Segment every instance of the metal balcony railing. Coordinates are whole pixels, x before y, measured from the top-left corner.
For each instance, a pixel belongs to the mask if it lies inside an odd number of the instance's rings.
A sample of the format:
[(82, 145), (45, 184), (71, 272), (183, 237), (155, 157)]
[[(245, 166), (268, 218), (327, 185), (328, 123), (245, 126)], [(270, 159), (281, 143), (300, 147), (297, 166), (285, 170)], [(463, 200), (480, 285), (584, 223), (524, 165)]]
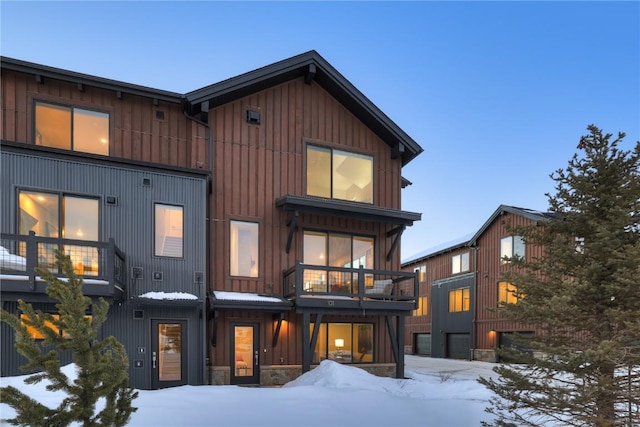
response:
[(359, 268), (346, 268), (311, 265), (297, 262), (295, 266), (283, 272), (283, 294), (285, 298), (296, 299), (296, 305), (324, 306), (324, 303), (311, 302), (314, 298), (334, 302), (329, 306), (336, 307), (348, 307), (361, 306), (381, 303), (395, 303), (396, 308), (405, 307), (412, 310), (416, 308), (419, 292), (419, 283), (417, 273), (411, 272), (393, 271)]
[(55, 262), (55, 250), (61, 250), (70, 257), (74, 270), (84, 281), (84, 293), (88, 296), (100, 296), (124, 299), (126, 292), (126, 259), (124, 254), (115, 244), (114, 238), (103, 242), (36, 236), (33, 231), (27, 235), (8, 234), (4, 233), (0, 234), (0, 277), (2, 281), (1, 291), (4, 295), (9, 292), (16, 293), (45, 293), (46, 284), (36, 271), (36, 266), (49, 271), (58, 277), (64, 277), (63, 273)]

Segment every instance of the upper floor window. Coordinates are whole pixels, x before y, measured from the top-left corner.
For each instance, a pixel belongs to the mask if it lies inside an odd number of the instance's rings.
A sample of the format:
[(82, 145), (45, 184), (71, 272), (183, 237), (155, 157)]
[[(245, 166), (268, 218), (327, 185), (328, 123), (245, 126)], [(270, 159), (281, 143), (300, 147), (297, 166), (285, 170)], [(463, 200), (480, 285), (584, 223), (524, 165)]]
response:
[(414, 310), (412, 315), (415, 316), (423, 316), (428, 314), (428, 297), (426, 296), (420, 296), (418, 299), (418, 305), (417, 309)]
[(421, 282), (421, 283), (426, 281), (426, 265), (421, 265), (423, 266), (417, 267), (414, 270), (414, 272), (418, 273), (419, 277), (419, 282)]
[(513, 304), (517, 303), (518, 299), (516, 295), (517, 289), (515, 286), (510, 283), (506, 282), (499, 282), (498, 287), (498, 302), (504, 304)]
[(234, 221), (230, 221), (230, 272), (231, 276), (258, 277), (259, 267), (259, 224), (254, 222)]
[(449, 292), (449, 312), (458, 312), (469, 311), (470, 307), (470, 293), (469, 288), (462, 288), (460, 289), (456, 289)]
[(470, 266), (469, 265), (469, 253), (465, 252), (457, 255), (452, 256), (452, 274), (455, 274), (463, 272), (469, 271)]
[[(359, 268), (372, 269), (374, 265), (374, 239), (370, 237), (333, 233), (305, 231), (303, 237), (303, 263), (313, 265), (347, 268)], [(305, 291), (357, 292), (356, 282), (358, 273), (353, 274), (349, 272), (330, 271), (326, 270), (305, 270)], [(369, 275), (365, 275), (365, 284), (374, 279)]]
[(63, 106), (35, 100), (35, 126), (34, 143), (38, 145), (103, 155), (109, 155), (109, 114), (80, 108)]
[(334, 149), (307, 145), (307, 195), (368, 203), (373, 203), (373, 157)]
[(182, 258), (183, 256), (183, 207), (163, 204), (155, 204), (155, 250), (154, 252), (156, 256)]
[[(99, 241), (99, 200), (95, 198), (80, 197), (65, 194), (31, 191), (19, 191), (19, 206), (18, 229), (19, 233), (24, 235), (32, 231), (39, 236), (80, 240)], [(88, 246), (64, 245), (65, 254), (70, 256), (77, 274), (86, 275), (98, 275), (98, 255), (97, 248)], [(51, 266), (55, 265), (54, 249), (58, 248), (58, 245), (42, 243), (38, 250), (40, 266)]]
[(515, 257), (524, 258), (525, 254), (525, 245), (522, 237), (518, 236), (510, 236), (501, 239), (500, 254), (501, 263), (505, 264), (509, 262), (506, 258), (510, 258)]

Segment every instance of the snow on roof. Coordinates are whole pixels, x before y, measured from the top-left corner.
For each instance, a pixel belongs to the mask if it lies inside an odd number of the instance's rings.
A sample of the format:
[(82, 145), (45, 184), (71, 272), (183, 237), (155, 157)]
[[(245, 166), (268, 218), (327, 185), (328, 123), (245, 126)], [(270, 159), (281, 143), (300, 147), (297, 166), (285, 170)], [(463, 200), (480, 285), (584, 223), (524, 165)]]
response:
[(225, 291), (214, 291), (215, 298), (218, 300), (237, 301), (269, 302), (281, 303), (282, 299), (280, 298), (267, 296), (254, 293), (229, 292)]
[(139, 296), (139, 298), (144, 298), (156, 300), (196, 300), (199, 298), (192, 294), (187, 293), (183, 292), (148, 292)]
[(475, 233), (468, 233), (468, 234), (447, 242), (442, 243), (422, 251), (409, 257), (402, 261), (402, 265), (403, 264), (409, 263), (444, 250), (461, 246), (469, 241), (473, 237)]

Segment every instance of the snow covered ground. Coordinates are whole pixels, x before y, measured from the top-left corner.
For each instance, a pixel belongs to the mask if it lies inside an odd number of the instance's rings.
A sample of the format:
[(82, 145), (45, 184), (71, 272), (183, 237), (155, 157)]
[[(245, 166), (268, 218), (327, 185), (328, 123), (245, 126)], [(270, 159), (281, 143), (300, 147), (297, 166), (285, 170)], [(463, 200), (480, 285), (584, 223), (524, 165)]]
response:
[[(373, 376), (360, 369), (326, 360), (313, 370), (280, 388), (262, 388), (227, 386), (187, 386), (151, 391), (140, 391), (133, 405), (139, 408), (131, 418), (130, 426), (237, 426), (241, 427), (320, 426), (376, 427), (391, 426), (454, 427), (479, 426), (481, 421), (492, 419), (484, 410), (492, 393), (475, 381), (480, 376), (493, 376), (492, 368), (495, 364), (473, 361), (462, 361), (406, 356), (405, 374), (409, 379), (400, 380)], [(23, 382), (24, 377), (0, 378), (1, 386), (14, 385), (52, 408), (62, 400), (62, 396), (46, 392), (43, 384), (26, 386)], [(12, 418), (14, 411), (6, 405), (0, 405), (0, 419)], [(73, 377), (74, 367), (69, 364), (64, 370)]]

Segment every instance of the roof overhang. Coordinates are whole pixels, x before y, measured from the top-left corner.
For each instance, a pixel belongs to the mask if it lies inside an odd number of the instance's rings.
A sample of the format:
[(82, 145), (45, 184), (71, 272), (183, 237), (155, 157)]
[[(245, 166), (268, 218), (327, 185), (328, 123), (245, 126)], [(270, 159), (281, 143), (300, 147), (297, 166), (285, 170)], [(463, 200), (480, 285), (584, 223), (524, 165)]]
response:
[(192, 116), (201, 112), (203, 108), (212, 108), (291, 80), (303, 77), (306, 83), (316, 82), (390, 146), (396, 155), (401, 157), (403, 166), (423, 151), (422, 147), (408, 135), (321, 56), (314, 50), (296, 56), (185, 94)]
[(407, 226), (412, 226), (414, 221), (420, 221), (421, 217), (420, 213), (384, 208), (363, 203), (333, 199), (329, 199), (307, 196), (301, 196), (287, 195), (276, 199), (276, 207), (286, 210), (313, 214), (317, 215), (338, 217), (345, 218), (352, 218), (365, 221)]
[(178, 307), (195, 307), (202, 306), (204, 302), (203, 300), (193, 299), (157, 299), (134, 296), (130, 300), (131, 303), (136, 304), (142, 306), (155, 306)]
[(170, 103), (183, 104), (183, 96), (178, 93), (156, 89), (89, 75), (48, 66), (33, 63), (6, 57), (1, 57), (1, 66), (3, 70), (10, 70), (34, 75), (37, 80), (41, 82), (44, 77), (67, 82), (78, 85), (79, 89), (83, 86), (89, 86), (103, 89), (113, 91), (119, 94), (126, 93), (164, 101)]

